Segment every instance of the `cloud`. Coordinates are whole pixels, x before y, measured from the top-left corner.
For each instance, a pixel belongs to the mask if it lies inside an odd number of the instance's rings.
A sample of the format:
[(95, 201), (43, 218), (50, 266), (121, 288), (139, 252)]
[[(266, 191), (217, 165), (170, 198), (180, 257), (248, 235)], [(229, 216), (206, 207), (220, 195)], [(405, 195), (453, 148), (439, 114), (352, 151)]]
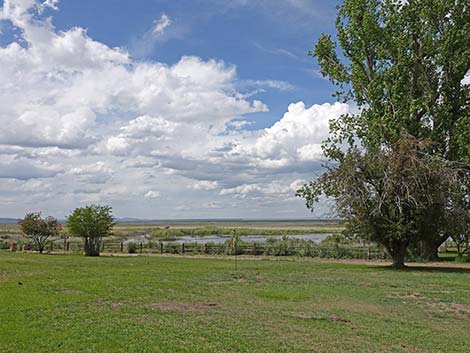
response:
[(323, 155), (321, 151), (321, 144), (328, 134), (329, 128), (329, 120), (348, 113), (352, 110), (348, 104), (341, 103), (314, 105), (307, 108), (303, 102), (289, 104), (288, 110), (281, 119), (272, 126), (263, 130), (251, 145), (241, 146), (238, 149), (240, 153), (245, 153), (261, 160), (276, 162), (281, 166), (285, 163), (290, 163), (295, 161), (320, 160)]
[(155, 35), (159, 36), (163, 35), (166, 28), (171, 25), (172, 21), (171, 20), (166, 14), (162, 14), (160, 18), (159, 19), (154, 21), (154, 26), (152, 32)]
[(217, 181), (202, 180), (194, 182), (191, 186), (190, 184), (190, 188), (197, 190), (213, 190), (218, 188), (220, 186), (219, 185)]
[(54, 10), (58, 10), (58, 5), (60, 0), (45, 0), (41, 5), (42, 8), (50, 8)]
[(235, 195), (243, 197), (255, 197), (261, 195), (273, 195), (277, 197), (281, 195), (288, 196), (293, 196), (298, 189), (306, 182), (301, 179), (297, 179), (288, 184), (278, 182), (272, 182), (265, 184), (245, 184), (234, 187), (233, 188), (223, 189), (220, 191), (220, 195)]
[(75, 176), (75, 180), (79, 180), (87, 184), (103, 184), (107, 182), (111, 177), (114, 172), (114, 170), (101, 161), (91, 164), (86, 164), (71, 168), (68, 172), (68, 174)]
[[(0, 143), (27, 147), (52, 146), (67, 148), (85, 148), (102, 138), (97, 121), (102, 117), (113, 115), (138, 115), (117, 140), (111, 140), (110, 146), (118, 145), (123, 138), (132, 138), (141, 124), (153, 124), (157, 130), (158, 121), (169, 120), (200, 121), (204, 119), (211, 124), (214, 118), (218, 118), (219, 129), (233, 118), (251, 112), (262, 111), (267, 108), (258, 101), (249, 102), (235, 91), (236, 68), (216, 60), (203, 61), (195, 57), (184, 57), (177, 63), (170, 67), (162, 63), (134, 62), (123, 48), (111, 48), (88, 37), (85, 30), (77, 27), (61, 32), (56, 31), (50, 22), (31, 18), (34, 2), (11, 0), (5, 2), (2, 11), (2, 18), (7, 19), (21, 29), (26, 47), (14, 42), (0, 49), (0, 120), (2, 127), (0, 134)], [(161, 27), (165, 22), (158, 21)]]
[(244, 83), (245, 84), (249, 86), (260, 87), (274, 88), (278, 89), (282, 91), (286, 91), (293, 90), (295, 87), (291, 84), (285, 81), (275, 80), (245, 80)]
[(151, 190), (147, 191), (144, 195), (144, 197), (148, 199), (152, 199), (159, 198), (160, 196), (160, 192), (158, 192), (160, 191)]
[(48, 165), (45, 163), (37, 163), (28, 160), (22, 159), (17, 160), (0, 160), (0, 178), (4, 179), (8, 179), (27, 180), (37, 178), (48, 178), (52, 177), (56, 175), (60, 172), (59, 168)]
[(286, 57), (290, 59), (292, 59), (296, 61), (305, 61), (305, 59), (298, 56), (290, 51), (286, 49), (280, 48), (272, 48), (274, 49), (267, 48), (259, 43), (253, 41), (253, 45), (257, 48), (262, 51), (273, 55)]
[[(304, 102), (293, 103), (279, 120), (268, 128), (248, 131), (245, 127), (257, 118), (251, 114), (269, 111), (268, 105), (243, 92), (247, 88), (288, 90), (293, 88), (288, 82), (273, 80), (240, 80), (235, 66), (221, 60), (184, 56), (172, 65), (143, 59), (135, 61), (125, 48), (111, 47), (90, 37), (83, 28), (75, 27), (60, 31), (54, 28), (53, 20), (41, 17), (42, 10), (57, 8), (57, 1), (5, 0), (0, 12), (0, 17), (11, 22), (17, 28), (18, 38), (0, 48), (0, 178), (0, 199), (9, 200), (16, 196), (19, 201), (18, 209), (25, 210), (34, 202), (35, 207), (55, 212), (58, 217), (77, 205), (93, 202), (109, 203), (125, 216), (149, 217), (155, 213), (162, 217), (178, 217), (182, 199), (195, 206), (187, 214), (203, 217), (212, 215), (199, 210), (198, 204), (220, 216), (263, 215), (279, 207), (305, 211), (302, 201), (293, 199), (295, 181), (308, 179), (313, 171), (319, 169), (322, 157), (320, 144), (328, 134), (328, 120), (350, 111), (349, 105), (339, 103), (307, 106)], [(151, 28), (165, 36), (175, 26), (162, 15)], [(165, 205), (158, 203), (149, 211), (147, 202), (140, 206), (141, 201), (161, 197), (160, 190), (164, 190)], [(14, 212), (8, 207), (0, 207), (0, 213)], [(48, 191), (44, 185), (31, 182), (47, 180)]]
[(182, 37), (186, 31), (184, 27), (179, 25), (175, 25), (172, 19), (163, 12), (160, 17), (152, 22), (151, 27), (141, 35), (133, 40), (130, 47), (130, 51), (133, 57), (140, 58), (144, 58), (153, 53), (157, 46), (171, 39), (178, 39)]

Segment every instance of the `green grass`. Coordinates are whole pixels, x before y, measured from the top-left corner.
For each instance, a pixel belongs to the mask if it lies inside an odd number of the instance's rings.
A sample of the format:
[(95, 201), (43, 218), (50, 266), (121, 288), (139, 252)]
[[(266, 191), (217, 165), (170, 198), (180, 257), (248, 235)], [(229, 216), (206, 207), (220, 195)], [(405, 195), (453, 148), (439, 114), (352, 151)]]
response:
[(0, 352), (297, 352), (468, 352), (470, 345), (470, 271), (463, 269), (414, 269), (395, 271), (379, 266), (332, 264), (313, 262), (263, 260), (239, 260), (236, 275), (233, 260), (171, 257), (111, 257), (91, 258), (75, 255), (12, 254), (0, 252)]

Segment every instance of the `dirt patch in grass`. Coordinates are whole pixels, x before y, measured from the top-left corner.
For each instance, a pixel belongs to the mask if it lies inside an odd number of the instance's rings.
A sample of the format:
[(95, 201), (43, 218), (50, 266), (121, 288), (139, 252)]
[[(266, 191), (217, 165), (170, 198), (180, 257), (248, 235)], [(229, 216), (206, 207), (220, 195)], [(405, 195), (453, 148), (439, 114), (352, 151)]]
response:
[(190, 312), (203, 312), (207, 311), (212, 308), (213, 308), (219, 305), (215, 303), (153, 303), (146, 306), (152, 309), (156, 309), (162, 311)]
[(451, 316), (462, 319), (470, 319), (470, 305), (466, 304), (454, 303), (432, 302), (433, 303), (428, 303), (431, 313), (440, 315)]
[(401, 292), (397, 293), (391, 293), (385, 296), (388, 298), (392, 298), (409, 299), (424, 299), (424, 296), (421, 294), (417, 292)]
[(296, 318), (306, 319), (319, 320), (325, 320), (334, 322), (345, 323), (351, 323), (351, 320), (346, 319), (341, 317), (334, 314), (326, 314), (322, 313), (318, 314), (318, 313), (314, 314), (302, 312), (298, 312), (300, 313), (293, 313), (292, 316)]
[(450, 306), (455, 309), (463, 312), (470, 313), (470, 305), (466, 304), (451, 303)]
[(64, 290), (60, 292), (63, 294), (71, 295), (76, 294), (81, 294), (82, 292), (78, 290), (68, 289), (69, 290)]
[(118, 308), (122, 307), (123, 303), (118, 302), (116, 303), (112, 303), (111, 306), (112, 309), (120, 309)]

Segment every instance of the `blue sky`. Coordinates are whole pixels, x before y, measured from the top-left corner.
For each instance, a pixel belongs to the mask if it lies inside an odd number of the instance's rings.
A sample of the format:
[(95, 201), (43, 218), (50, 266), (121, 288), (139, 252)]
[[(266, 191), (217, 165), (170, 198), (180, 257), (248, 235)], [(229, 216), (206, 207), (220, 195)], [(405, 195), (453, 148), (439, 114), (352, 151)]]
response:
[(333, 33), (337, 1), (279, 0), (116, 1), (106, 0), (4, 0), (0, 14), (0, 122), (4, 127), (0, 134), (0, 216), (17, 217), (28, 211), (41, 211), (62, 217), (75, 207), (90, 203), (110, 203), (118, 216), (149, 218), (291, 218), (324, 217), (330, 213), (325, 203), (312, 216), (305, 208), (302, 200), (294, 196), (295, 189), (322, 171), (321, 143), (328, 135), (328, 120), (350, 111), (349, 104), (334, 103), (333, 86), (319, 74), (315, 60), (307, 55), (321, 32)]

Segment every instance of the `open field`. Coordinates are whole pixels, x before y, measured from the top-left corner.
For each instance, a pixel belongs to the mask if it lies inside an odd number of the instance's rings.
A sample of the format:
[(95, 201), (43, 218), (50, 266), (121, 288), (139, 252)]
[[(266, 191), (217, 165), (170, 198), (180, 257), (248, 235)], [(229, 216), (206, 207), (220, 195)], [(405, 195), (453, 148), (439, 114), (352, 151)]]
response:
[(467, 352), (470, 344), (470, 269), (421, 267), (396, 272), (386, 267), (357, 264), (340, 264), (309, 261), (240, 260), (236, 273), (233, 260), (224, 259), (145, 256), (88, 258), (76, 255), (11, 254), (1, 252), (0, 257), (0, 352)]

